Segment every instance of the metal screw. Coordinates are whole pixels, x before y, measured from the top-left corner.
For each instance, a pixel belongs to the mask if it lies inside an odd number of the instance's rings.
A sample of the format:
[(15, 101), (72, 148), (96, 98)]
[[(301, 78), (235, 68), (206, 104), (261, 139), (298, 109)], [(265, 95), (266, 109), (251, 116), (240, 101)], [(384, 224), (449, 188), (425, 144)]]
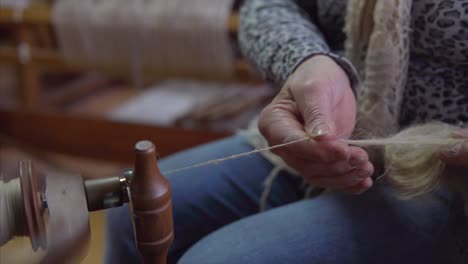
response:
[(40, 198), (41, 204), (43, 209), (48, 209), (48, 205), (47, 200), (45, 194), (46, 193), (40, 193)]

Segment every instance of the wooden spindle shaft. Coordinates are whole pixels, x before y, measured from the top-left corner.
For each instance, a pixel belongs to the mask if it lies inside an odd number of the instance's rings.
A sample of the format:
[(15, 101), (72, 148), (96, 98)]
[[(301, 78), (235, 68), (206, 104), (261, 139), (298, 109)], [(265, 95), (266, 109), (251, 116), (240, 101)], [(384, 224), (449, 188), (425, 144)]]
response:
[(157, 165), (156, 154), (156, 150), (153, 144), (148, 141), (141, 141), (136, 144), (135, 151), (135, 156), (134, 172), (130, 187), (131, 191), (131, 198), (137, 243), (137, 247), (145, 264), (165, 264), (169, 247), (173, 240), (173, 230), (172, 207), (170, 186), (166, 178), (162, 176)]

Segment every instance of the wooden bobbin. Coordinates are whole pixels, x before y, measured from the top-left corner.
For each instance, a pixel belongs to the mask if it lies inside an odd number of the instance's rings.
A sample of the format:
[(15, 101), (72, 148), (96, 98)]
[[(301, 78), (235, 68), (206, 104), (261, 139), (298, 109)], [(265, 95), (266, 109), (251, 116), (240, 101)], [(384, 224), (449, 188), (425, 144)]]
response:
[(149, 141), (139, 141), (135, 147), (135, 156), (134, 171), (130, 186), (131, 198), (137, 247), (140, 253), (144, 263), (159, 264), (166, 263), (167, 256), (169, 247), (173, 240), (173, 224), (171, 194), (170, 186), (166, 178), (161, 174), (157, 164), (155, 146)]
[(23, 229), (21, 234), (17, 235), (25, 235), (30, 237), (32, 247), (35, 251), (39, 248), (46, 249), (46, 232), (43, 214), (45, 209), (42, 202), (42, 196), (43, 190), (39, 187), (36, 172), (30, 160), (20, 162), (20, 177), (21, 189), (23, 200), (25, 221), (26, 225), (26, 229)]

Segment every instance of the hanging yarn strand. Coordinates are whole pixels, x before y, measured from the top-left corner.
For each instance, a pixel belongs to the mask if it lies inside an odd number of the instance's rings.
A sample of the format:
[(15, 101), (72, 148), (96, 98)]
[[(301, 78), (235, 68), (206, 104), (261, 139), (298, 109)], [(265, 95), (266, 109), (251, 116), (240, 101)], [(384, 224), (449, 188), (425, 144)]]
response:
[(455, 139), (445, 138), (447, 139), (438, 138), (435, 142), (433, 138), (422, 138), (418, 136), (413, 136), (415, 137), (397, 138), (393, 137), (389, 138), (378, 139), (356, 140), (344, 140), (344, 142), (348, 144), (362, 147), (371, 146), (394, 146), (399, 145), (397, 146), (406, 145), (426, 145), (441, 146), (445, 146), (460, 143), (463, 139)]
[(312, 140), (311, 139), (310, 137), (306, 137), (301, 139), (286, 143), (273, 146), (265, 148), (255, 150), (243, 153), (237, 154), (222, 158), (218, 159), (211, 160), (204, 162), (198, 163), (193, 165), (180, 168), (163, 172), (164, 175), (167, 175), (191, 169), (208, 166), (209, 165), (216, 165), (223, 162), (253, 155), (258, 153), (270, 151), (274, 149), (285, 147), (294, 144), (308, 140)]

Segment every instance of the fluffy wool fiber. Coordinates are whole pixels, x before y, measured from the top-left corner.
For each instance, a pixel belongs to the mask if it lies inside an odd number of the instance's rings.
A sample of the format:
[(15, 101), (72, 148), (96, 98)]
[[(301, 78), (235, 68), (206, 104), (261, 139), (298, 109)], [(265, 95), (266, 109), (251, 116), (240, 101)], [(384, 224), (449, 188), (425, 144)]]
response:
[(427, 193), (442, 185), (446, 185), (452, 188), (458, 186), (459, 191), (463, 191), (463, 186), (454, 183), (468, 182), (462, 179), (467, 177), (463, 172), (463, 168), (447, 167), (440, 157), (442, 151), (455, 154), (460, 150), (468, 139), (457, 136), (456, 131), (458, 127), (442, 123), (427, 123), (429, 124), (419, 125), (408, 128), (389, 138), (349, 141), (350, 144), (362, 146), (380, 146), (383, 148), (384, 166), (384, 175), (399, 191), (401, 197), (407, 199), (416, 197)]

